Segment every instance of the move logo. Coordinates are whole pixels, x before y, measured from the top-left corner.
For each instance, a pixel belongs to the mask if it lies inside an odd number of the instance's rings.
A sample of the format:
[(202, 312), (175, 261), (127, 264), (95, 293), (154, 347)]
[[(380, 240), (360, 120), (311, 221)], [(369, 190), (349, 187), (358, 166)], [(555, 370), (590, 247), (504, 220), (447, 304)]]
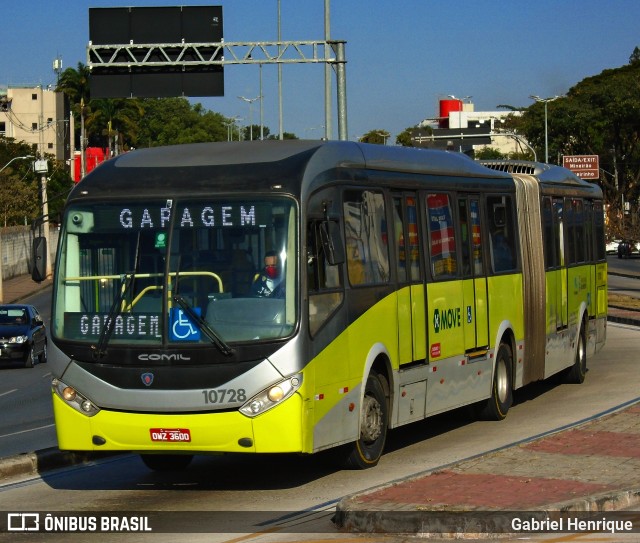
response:
[(442, 330), (457, 328), (461, 326), (461, 308), (450, 308), (448, 309), (434, 309), (433, 324), (435, 332), (438, 333)]

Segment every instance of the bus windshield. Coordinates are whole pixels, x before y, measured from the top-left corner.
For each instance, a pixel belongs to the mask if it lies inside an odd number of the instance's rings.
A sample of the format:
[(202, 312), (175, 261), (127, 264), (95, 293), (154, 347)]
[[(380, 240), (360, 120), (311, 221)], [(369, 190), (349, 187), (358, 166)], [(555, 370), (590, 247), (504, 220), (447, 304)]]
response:
[(196, 201), (172, 200), (138, 203), (118, 203), (74, 204), (68, 207), (62, 225), (60, 252), (56, 274), (57, 289), (52, 330), (54, 338), (97, 345), (102, 344), (167, 345), (183, 343), (224, 346), (229, 343), (279, 339), (291, 335), (296, 323), (296, 206), (291, 199), (202, 199)]

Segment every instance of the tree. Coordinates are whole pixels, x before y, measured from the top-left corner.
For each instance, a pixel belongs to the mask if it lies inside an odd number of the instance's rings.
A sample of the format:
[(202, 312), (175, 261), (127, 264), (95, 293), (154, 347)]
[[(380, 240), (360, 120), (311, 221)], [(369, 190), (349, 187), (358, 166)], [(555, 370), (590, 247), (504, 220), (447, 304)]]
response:
[(365, 143), (379, 144), (386, 145), (387, 140), (390, 136), (390, 133), (388, 131), (380, 129), (375, 129), (368, 132), (359, 138), (359, 141)]
[[(68, 99), (71, 111), (80, 119), (80, 139), (87, 137), (83, 134), (85, 114), (88, 113), (88, 108), (90, 100), (90, 83), (89, 85), (90, 72), (89, 68), (79, 61), (76, 69), (72, 68), (68, 68), (61, 73), (57, 86), (55, 91), (62, 92)], [(84, 149), (86, 142), (80, 141), (79, 148)]]
[(33, 159), (12, 160), (18, 157), (35, 156), (37, 147), (21, 142), (17, 142), (12, 138), (7, 138), (0, 136), (0, 192), (0, 226), (8, 226), (23, 225), (38, 215), (39, 194), (37, 180), (32, 168)]
[[(300, 139), (293, 133), (292, 133), (284, 131), (283, 134), (283, 140), (295, 140)], [(267, 136), (267, 139), (272, 140), (278, 140), (280, 135), (274, 134)]]
[[(260, 132), (261, 128), (260, 125), (255, 125), (255, 124), (251, 126), (245, 126), (242, 131), (243, 135), (243, 140), (248, 141), (253, 137), (253, 140), (260, 140)], [(269, 139), (270, 129), (263, 125), (262, 130), (265, 139)]]
[[(409, 127), (396, 136), (395, 144), (408, 147), (413, 147), (415, 146), (412, 138), (414, 131), (419, 127), (415, 126), (413, 127)], [(430, 134), (434, 131), (428, 126), (429, 132)]]
[(227, 128), (224, 123), (230, 121), (221, 114), (204, 109), (201, 104), (191, 105), (186, 98), (165, 98), (163, 99), (143, 99), (140, 104), (145, 113), (139, 120), (138, 132), (135, 138), (131, 138), (137, 147), (148, 147), (212, 141), (227, 141)]
[(508, 157), (497, 149), (498, 148), (494, 148), (487, 146), (479, 150), (475, 150), (474, 155), (475, 160), (486, 160), (503, 159)]
[(121, 149), (125, 150), (131, 147), (135, 146), (141, 121), (144, 117), (144, 109), (140, 100), (136, 99), (98, 99), (90, 101), (91, 111), (87, 118), (87, 128), (93, 135), (91, 143), (100, 147), (108, 147), (110, 156), (118, 154)]
[[(600, 180), (606, 202), (613, 211), (609, 216), (609, 224), (615, 235), (622, 237), (640, 238), (640, 229), (637, 224), (637, 204), (640, 193), (640, 52), (637, 46), (630, 57), (630, 64), (614, 69), (608, 69), (595, 76), (585, 78), (569, 90), (566, 96), (548, 104), (549, 157), (552, 162), (559, 162), (562, 155), (593, 154), (600, 156), (601, 175)], [(541, 153), (544, 148), (544, 104), (536, 103), (526, 109), (522, 117), (522, 129), (528, 139)], [(631, 215), (625, 218), (622, 202), (632, 203)]]

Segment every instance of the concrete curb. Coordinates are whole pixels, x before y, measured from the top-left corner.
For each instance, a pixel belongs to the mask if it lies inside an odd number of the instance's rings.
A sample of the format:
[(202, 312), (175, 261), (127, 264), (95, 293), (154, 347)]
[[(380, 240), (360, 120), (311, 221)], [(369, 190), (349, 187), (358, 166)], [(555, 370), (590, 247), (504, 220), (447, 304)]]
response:
[(25, 453), (0, 459), (0, 483), (5, 483), (14, 478), (41, 474), (48, 471), (69, 466), (86, 463), (112, 455), (103, 453), (60, 451), (58, 448), (49, 448), (33, 452)]
[[(337, 505), (335, 514), (332, 521), (340, 530), (352, 533), (361, 533), (418, 534), (425, 539), (434, 538), (477, 539), (479, 535), (501, 538), (523, 534), (513, 534), (504, 529), (516, 512), (501, 510), (492, 510), (474, 511), (450, 506), (439, 509), (424, 508), (424, 506), (403, 504), (392, 510), (368, 509), (362, 504), (357, 503), (358, 497), (392, 486), (405, 483), (407, 481), (397, 481), (390, 484), (370, 489), (362, 493), (344, 497)], [(573, 500), (549, 504), (544, 509), (526, 512), (544, 518), (566, 513), (586, 513), (590, 515), (601, 512), (623, 511), (640, 503), (640, 489), (634, 488), (611, 492), (607, 492)]]

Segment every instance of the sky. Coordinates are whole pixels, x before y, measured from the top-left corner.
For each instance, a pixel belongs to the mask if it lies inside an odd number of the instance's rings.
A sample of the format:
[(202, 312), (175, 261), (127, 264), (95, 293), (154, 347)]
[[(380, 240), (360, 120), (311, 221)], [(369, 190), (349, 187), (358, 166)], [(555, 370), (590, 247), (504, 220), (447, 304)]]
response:
[[(501, 104), (525, 108), (533, 103), (530, 96), (550, 97), (564, 94), (581, 79), (627, 64), (635, 47), (640, 45), (640, 3), (636, 0), (425, 0), (334, 0), (330, 2), (330, 39), (346, 41), (347, 137), (353, 140), (374, 129), (390, 132), (389, 145), (400, 132), (438, 114), (439, 100), (451, 95), (473, 102), (476, 111), (494, 111)], [(0, 87), (56, 84), (53, 61), (61, 57), (63, 69), (87, 62), (90, 7), (202, 5), (222, 6), (225, 42), (276, 41), (278, 0), (188, 0), (183, 3), (160, 0), (64, 0), (11, 0), (3, 3), (0, 45)], [(316, 139), (324, 135), (324, 64), (287, 64), (282, 69), (283, 129), (302, 138)], [(255, 65), (225, 66), (225, 97), (194, 97), (189, 100), (245, 124), (260, 124), (260, 101), (250, 104), (237, 97), (255, 98), (260, 95), (260, 68)], [(280, 0), (282, 41), (323, 40), (325, 0)], [(277, 69), (273, 64), (262, 67), (262, 115), (266, 126), (275, 134), (279, 128)], [(338, 138), (334, 76), (332, 82), (333, 138)]]

